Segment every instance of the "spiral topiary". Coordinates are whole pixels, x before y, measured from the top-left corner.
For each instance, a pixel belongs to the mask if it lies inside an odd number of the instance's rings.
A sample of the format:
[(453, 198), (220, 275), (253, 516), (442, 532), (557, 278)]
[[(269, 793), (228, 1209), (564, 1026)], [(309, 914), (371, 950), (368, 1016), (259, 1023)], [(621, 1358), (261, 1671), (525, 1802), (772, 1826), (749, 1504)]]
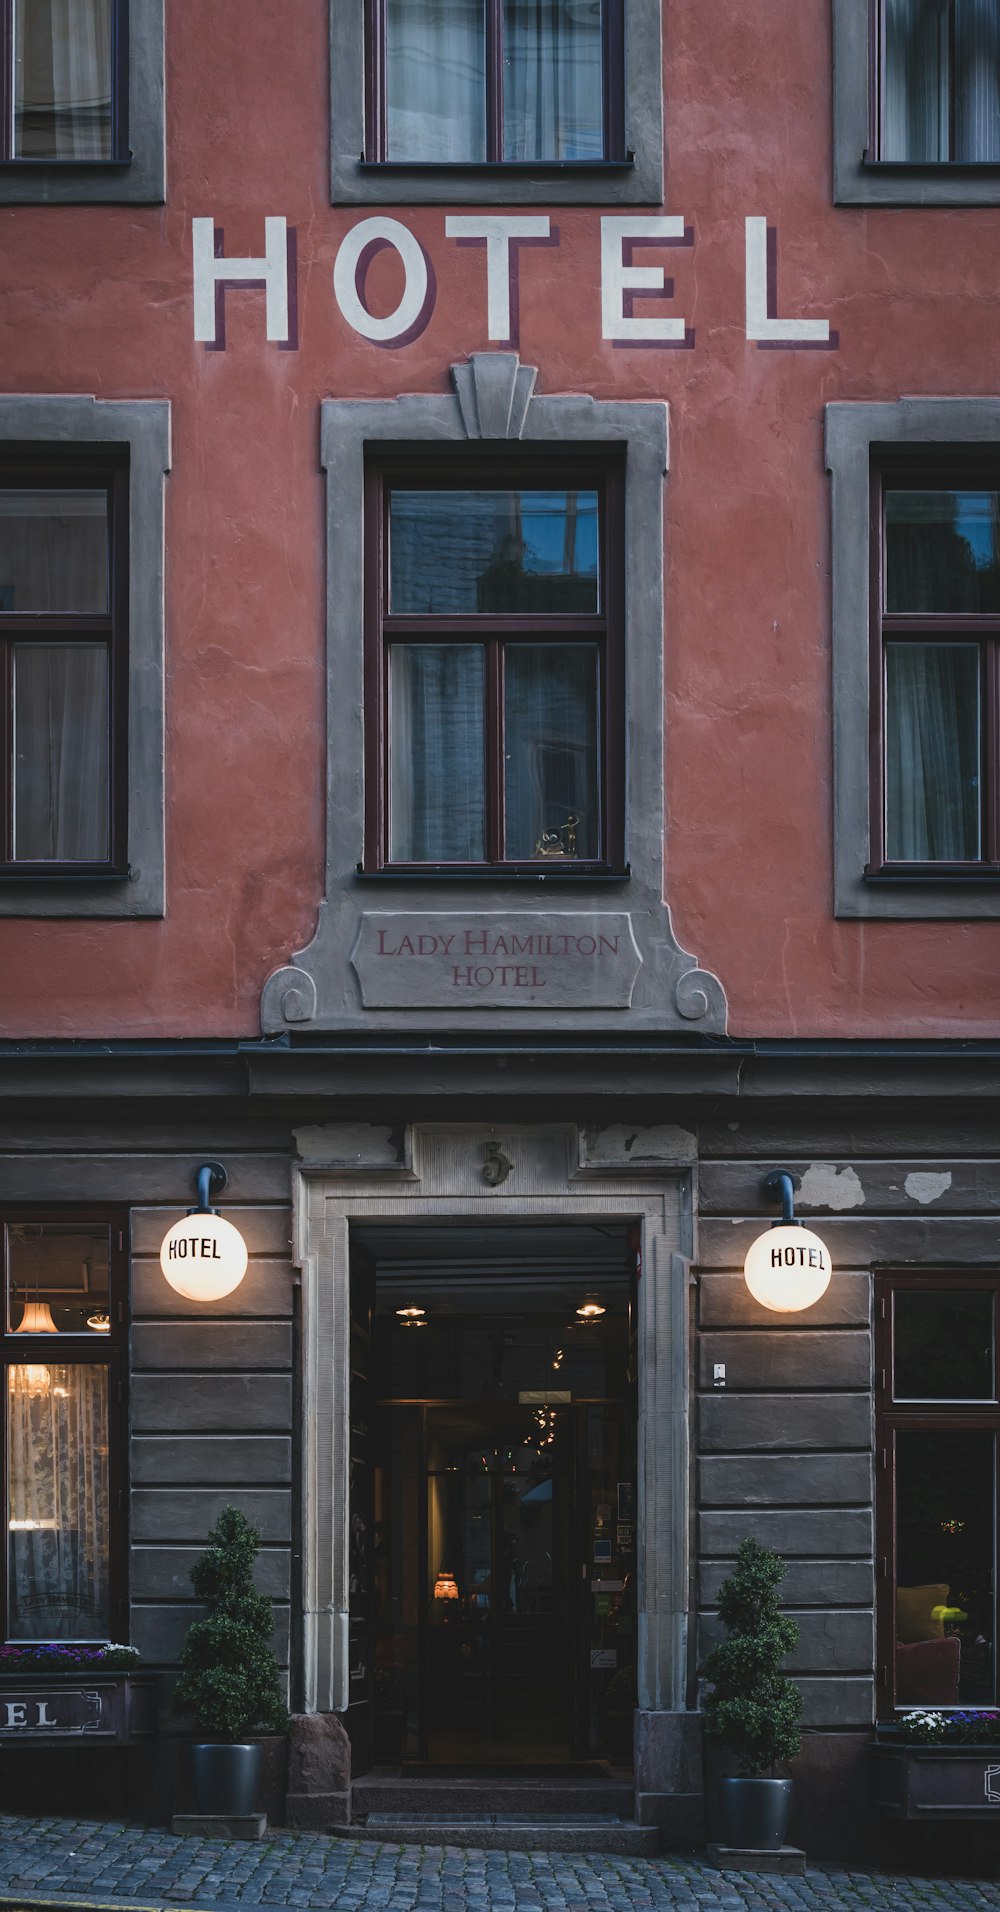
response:
[(798, 1724), (803, 1702), (797, 1686), (779, 1671), (781, 1658), (798, 1643), (797, 1624), (780, 1612), (777, 1591), (786, 1571), (781, 1557), (749, 1537), (738, 1548), (735, 1568), (719, 1590), (719, 1612), (729, 1637), (708, 1654), (699, 1671), (714, 1684), (703, 1705), (705, 1736), (712, 1742), (729, 1747), (738, 1757), (740, 1777), (756, 1778), (773, 1769), (777, 1761), (794, 1758), (800, 1747)]
[(190, 1576), (196, 1596), (209, 1608), (205, 1617), (192, 1623), (179, 1661), (182, 1669), (173, 1698), (178, 1711), (193, 1715), (198, 1731), (207, 1737), (238, 1744), (254, 1731), (282, 1732), (288, 1728), (288, 1716), (282, 1695), (280, 1671), (268, 1643), (274, 1626), (270, 1600), (256, 1592), (252, 1570), (261, 1539), (258, 1532), (238, 1509), (226, 1506), (209, 1535), (210, 1547), (193, 1566)]

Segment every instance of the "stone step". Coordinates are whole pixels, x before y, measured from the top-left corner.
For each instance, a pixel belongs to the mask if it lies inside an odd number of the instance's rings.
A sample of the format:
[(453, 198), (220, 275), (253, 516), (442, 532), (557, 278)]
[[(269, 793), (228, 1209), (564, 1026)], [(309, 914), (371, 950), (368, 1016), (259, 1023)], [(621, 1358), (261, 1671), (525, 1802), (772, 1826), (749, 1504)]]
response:
[(342, 1829), (343, 1836), (374, 1842), (456, 1846), (495, 1851), (603, 1852), (634, 1856), (651, 1856), (659, 1851), (659, 1830), (610, 1813), (592, 1812), (546, 1814), (521, 1812), (501, 1813), (430, 1813), (419, 1816), (402, 1812), (376, 1811)]
[(557, 1816), (562, 1821), (579, 1814), (612, 1814), (627, 1821), (634, 1811), (634, 1787), (631, 1779), (600, 1778), (580, 1780), (534, 1780), (489, 1778), (440, 1780), (367, 1775), (352, 1783), (352, 1813), (357, 1819), (373, 1813), (403, 1814), (407, 1817), (508, 1814)]

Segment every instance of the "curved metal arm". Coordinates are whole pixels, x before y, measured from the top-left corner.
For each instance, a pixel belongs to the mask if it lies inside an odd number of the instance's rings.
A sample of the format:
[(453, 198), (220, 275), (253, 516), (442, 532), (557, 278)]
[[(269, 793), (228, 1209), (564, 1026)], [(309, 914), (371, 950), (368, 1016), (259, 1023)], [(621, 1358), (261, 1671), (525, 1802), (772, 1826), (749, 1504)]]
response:
[(213, 1193), (221, 1193), (228, 1181), (228, 1175), (223, 1165), (217, 1162), (209, 1162), (200, 1166), (196, 1172), (198, 1199), (197, 1208), (188, 1212), (195, 1213), (212, 1213), (216, 1212), (211, 1205), (210, 1198)]
[(768, 1175), (763, 1184), (764, 1190), (772, 1200), (780, 1200), (782, 1205), (782, 1215), (780, 1221), (774, 1221), (771, 1226), (801, 1225), (794, 1213), (794, 1178), (788, 1171), (774, 1171)]

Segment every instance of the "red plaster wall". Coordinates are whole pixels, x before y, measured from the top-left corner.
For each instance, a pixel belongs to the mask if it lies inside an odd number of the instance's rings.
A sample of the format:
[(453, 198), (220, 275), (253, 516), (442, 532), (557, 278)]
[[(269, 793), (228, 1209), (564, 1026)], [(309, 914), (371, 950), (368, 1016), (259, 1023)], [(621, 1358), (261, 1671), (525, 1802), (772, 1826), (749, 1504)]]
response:
[[(694, 351), (614, 347), (601, 341), (599, 211), (554, 209), (559, 246), (521, 253), (519, 349), (546, 391), (670, 400), (673, 462), (667, 497), (667, 806), (669, 897), (681, 942), (724, 981), (734, 1035), (995, 1035), (998, 925), (837, 923), (832, 916), (828, 489), (821, 456), (825, 401), (1000, 391), (995, 212), (834, 209), (831, 200), (830, 0), (768, 0), (767, 6), (668, 0), (665, 27), (670, 209), (695, 227), (695, 247), (669, 253), (678, 310), (697, 333)], [(416, 343), (391, 352), (361, 341), (340, 318), (330, 282), (339, 238), (364, 214), (329, 207), (325, 0), (168, 0), (168, 207), (0, 209), (0, 358), (6, 390), (170, 398), (173, 408), (173, 470), (167, 490), (167, 916), (162, 922), (0, 922), (0, 1035), (253, 1035), (265, 976), (311, 937), (323, 874), (324, 561), (318, 406), (322, 397), (447, 390), (449, 364), (487, 346), (484, 253), (444, 240), (444, 209), (398, 210), (432, 257), (438, 289), (432, 321)], [(193, 343), (189, 220), (214, 214), (229, 254), (262, 252), (264, 214), (283, 213), (297, 230), (299, 351), (265, 344), (263, 291), (228, 292), (226, 351)], [(830, 318), (839, 351), (761, 351), (744, 340), (743, 219), (763, 213), (779, 230), (779, 310), (789, 316)], [(370, 293), (395, 303), (391, 260), (382, 255), (369, 277)]]

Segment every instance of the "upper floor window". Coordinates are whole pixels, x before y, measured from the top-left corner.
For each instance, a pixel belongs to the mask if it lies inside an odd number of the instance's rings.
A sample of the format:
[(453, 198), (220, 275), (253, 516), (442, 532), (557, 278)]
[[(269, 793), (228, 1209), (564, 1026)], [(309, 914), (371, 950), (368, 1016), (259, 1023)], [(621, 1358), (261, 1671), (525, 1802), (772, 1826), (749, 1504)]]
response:
[(879, 156), (886, 161), (938, 164), (1000, 162), (1000, 13), (995, 0), (882, 0), (880, 26), (880, 101)]
[(969, 871), (1000, 870), (1000, 495), (994, 471), (963, 471), (923, 461), (877, 475), (875, 506), (881, 528), (880, 632), (874, 645), (873, 711), (876, 783), (873, 801), (872, 867)]
[(834, 197), (838, 204), (913, 205), (1000, 205), (1000, 10), (996, 0), (833, 0)]
[(492, 865), (528, 871), (600, 869), (622, 864), (622, 658), (621, 489), (618, 471), (582, 463), (576, 471), (533, 465), (486, 471), (385, 468), (368, 479), (374, 575), (368, 591), (366, 692), (367, 750), (367, 868), (439, 866), (452, 872)]
[(127, 71), (122, 67), (126, 46), (124, 9), (113, 0), (77, 0), (69, 8), (59, 0), (6, 0), (9, 65), (4, 158), (35, 160), (104, 161), (127, 157)]
[(0, 128), (0, 203), (159, 203), (165, 196), (164, 83), (164, 0), (0, 0), (0, 84), (2, 88), (2, 124)]
[(121, 460), (97, 465), (65, 459), (61, 464), (0, 466), (0, 734), (4, 739), (0, 805), (2, 844), (0, 867), (20, 875), (126, 874), (127, 782), (127, 468)]
[(127, 1346), (123, 1218), (109, 1215), (69, 1219), (10, 1212), (0, 1225), (4, 1286), (1, 1342), (4, 1372), (2, 1435), (4, 1454), (6, 1569), (3, 1582), (4, 1636), (9, 1642), (98, 1641), (124, 1637), (126, 1544), (123, 1525), (117, 1514), (124, 1476), (126, 1428), (122, 1404)]
[(911, 1706), (991, 1706), (996, 1700), (997, 1439), (1000, 1428), (997, 1387), (997, 1278), (994, 1274), (922, 1273), (879, 1277), (877, 1328), (879, 1483), (878, 1500), (880, 1713)]
[(414, 162), (478, 163), (483, 162), (595, 161), (622, 156), (622, 0), (375, 0), (369, 149), (383, 159)]

